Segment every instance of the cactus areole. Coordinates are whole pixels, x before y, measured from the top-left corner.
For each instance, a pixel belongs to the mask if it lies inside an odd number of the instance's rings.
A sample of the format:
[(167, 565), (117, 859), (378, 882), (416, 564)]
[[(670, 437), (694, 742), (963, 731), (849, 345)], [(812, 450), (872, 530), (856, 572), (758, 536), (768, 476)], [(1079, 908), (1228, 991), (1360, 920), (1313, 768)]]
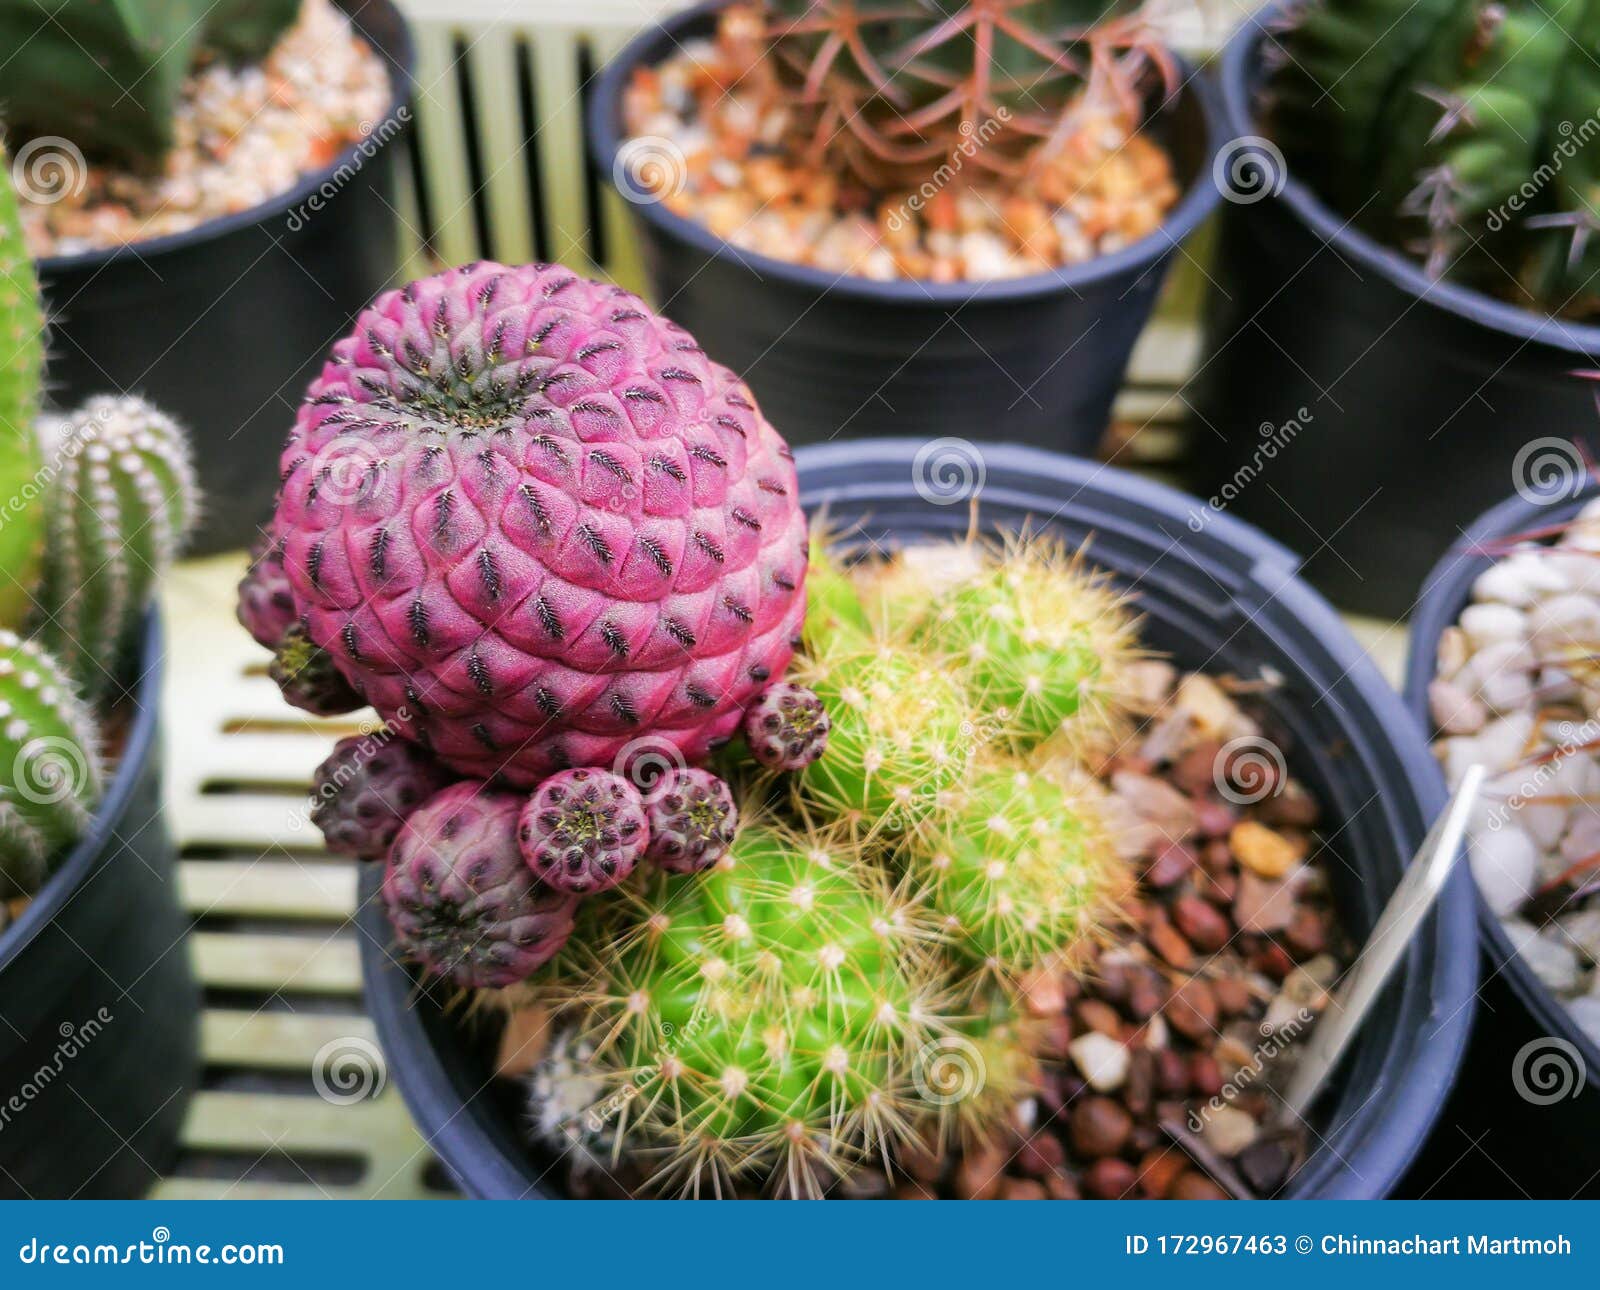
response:
[(312, 641), (387, 720), (459, 772), (527, 788), (565, 767), (610, 766), (641, 739), (697, 763), (737, 731), (747, 705), (787, 667), (802, 625), (807, 545), (791, 453), (736, 375), (708, 359), (692, 337), (621, 289), (584, 280), (557, 266), (474, 263), (382, 295), (341, 342), (309, 391), (281, 460), (282, 484), (275, 519), (294, 605)]

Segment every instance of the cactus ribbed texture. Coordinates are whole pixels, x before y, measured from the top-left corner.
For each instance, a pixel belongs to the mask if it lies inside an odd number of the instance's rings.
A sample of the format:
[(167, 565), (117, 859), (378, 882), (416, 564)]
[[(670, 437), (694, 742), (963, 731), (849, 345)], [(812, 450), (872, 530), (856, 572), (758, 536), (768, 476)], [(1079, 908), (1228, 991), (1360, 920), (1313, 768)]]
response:
[(104, 692), (116, 677), (158, 580), (178, 553), (197, 511), (197, 490), (187, 442), (175, 422), (138, 398), (102, 396), (90, 400), (70, 418), (52, 418), (45, 434), (47, 458), (54, 473), (43, 607), (43, 634), (90, 697)]
[(0, 50), (22, 51), (7, 60), (0, 100), (0, 118), (16, 137), (61, 134), (88, 152), (133, 161), (157, 157), (173, 143), (175, 111), (184, 79), (201, 50), (211, 49), (233, 59), (259, 59), (300, 11), (297, 0), (53, 0), (0, 0)]
[(90, 713), (78, 700), (67, 672), (41, 645), (0, 628), (0, 900), (35, 893), (53, 865), (87, 827), (102, 790), (103, 775), (98, 748), (98, 734)]
[(35, 477), (41, 464), (34, 425), (39, 407), (45, 325), (33, 268), (23, 237), (16, 195), (10, 180), (8, 154), (0, 147), (0, 626), (19, 627), (31, 611), (41, 565), (44, 531), (42, 491)]
[(1291, 10), (1285, 30), (1268, 43), (1267, 105), (1273, 131), (1286, 152), (1291, 170), (1373, 236), (1423, 257), (1429, 273), (1550, 312), (1581, 316), (1600, 308), (1595, 279), (1600, 263), (1600, 156), (1592, 143), (1600, 94), (1600, 3), (1590, 0), (1317, 0)]

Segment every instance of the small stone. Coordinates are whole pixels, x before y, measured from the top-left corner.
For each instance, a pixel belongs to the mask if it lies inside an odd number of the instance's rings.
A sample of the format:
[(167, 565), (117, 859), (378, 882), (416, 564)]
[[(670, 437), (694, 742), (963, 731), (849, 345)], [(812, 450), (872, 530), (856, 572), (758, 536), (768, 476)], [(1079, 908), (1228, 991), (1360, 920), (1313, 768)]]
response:
[(515, 1009), (511, 1012), (502, 1031), (498, 1048), (495, 1071), (500, 1078), (514, 1078), (526, 1075), (536, 1068), (549, 1048), (551, 1037), (549, 1009), (542, 1006)]
[(1187, 1071), (1189, 1085), (1195, 1094), (1203, 1098), (1215, 1097), (1220, 1093), (1225, 1082), (1219, 1063), (1211, 1054), (1203, 1053), (1192, 1053), (1188, 1058)]
[(1008, 1153), (998, 1145), (972, 1148), (962, 1154), (956, 1169), (953, 1182), (956, 1193), (960, 1198), (971, 1200), (991, 1199), (999, 1194), (1004, 1180), (1004, 1172)]
[(1194, 806), (1191, 800), (1172, 786), (1154, 777), (1125, 770), (1114, 773), (1111, 783), (1114, 794), (1131, 807), (1135, 814), (1158, 828), (1167, 839), (1176, 841), (1184, 839), (1195, 831)]
[(1047, 1200), (1048, 1196), (1044, 1185), (1035, 1179), (1022, 1179), (1008, 1178), (1004, 1181), (1001, 1191), (1001, 1198), (1007, 1200)]
[(1091, 1096), (1075, 1102), (1069, 1114), (1069, 1125), (1072, 1144), (1076, 1152), (1091, 1159), (1119, 1154), (1133, 1127), (1133, 1119), (1121, 1104), (1108, 1097)]
[(1098, 1199), (1114, 1200), (1127, 1196), (1136, 1189), (1138, 1179), (1134, 1165), (1122, 1160), (1113, 1158), (1102, 1158), (1093, 1162), (1085, 1172), (1083, 1180), (1085, 1189), (1090, 1195)]
[(1296, 781), (1291, 780), (1286, 782), (1280, 792), (1260, 804), (1259, 815), (1262, 822), (1271, 826), (1307, 829), (1316, 825), (1321, 811), (1317, 802), (1305, 788)]
[(1223, 743), (1239, 735), (1256, 733), (1253, 726), (1213, 678), (1199, 673), (1189, 673), (1178, 684), (1173, 700), (1174, 707), (1190, 717), (1197, 732), (1201, 737)]
[(1476, 579), (1473, 585), (1473, 598), (1478, 601), (1496, 601), (1525, 609), (1538, 599), (1568, 590), (1568, 583), (1548, 561), (1531, 550), (1522, 550), (1514, 553), (1493, 565)]
[(1302, 958), (1308, 958), (1321, 953), (1327, 947), (1327, 931), (1325, 918), (1310, 906), (1299, 906), (1284, 931), (1284, 941), (1293, 953)]
[(1194, 852), (1180, 843), (1170, 843), (1159, 851), (1144, 875), (1144, 881), (1153, 888), (1162, 889), (1174, 885), (1187, 875), (1195, 866)]
[(1576, 991), (1582, 978), (1582, 973), (1577, 956), (1565, 940), (1543, 935), (1531, 925), (1519, 919), (1508, 919), (1502, 925), (1518, 955), (1547, 987), (1561, 995)]
[(1081, 1195), (1075, 1183), (1063, 1173), (1054, 1173), (1046, 1177), (1044, 1181), (1050, 1198), (1054, 1200), (1079, 1200)]
[(1092, 1087), (1101, 1092), (1112, 1092), (1121, 1087), (1126, 1079), (1130, 1058), (1126, 1047), (1118, 1041), (1095, 1030), (1072, 1041), (1069, 1049), (1073, 1063)]
[(1170, 1146), (1157, 1146), (1151, 1150), (1140, 1160), (1137, 1170), (1140, 1191), (1151, 1199), (1162, 1199), (1182, 1172), (1188, 1168), (1188, 1157), (1178, 1149)]
[(1215, 998), (1208, 984), (1200, 978), (1192, 977), (1180, 987), (1166, 1005), (1165, 1016), (1174, 1029), (1194, 1042), (1203, 1043), (1214, 1037), (1218, 1018)]
[(1192, 946), (1204, 953), (1215, 953), (1226, 945), (1230, 937), (1230, 929), (1227, 922), (1214, 906), (1199, 898), (1184, 896), (1174, 902), (1171, 912), (1178, 929)]
[(1225, 1104), (1210, 1111), (1205, 1121), (1202, 1136), (1206, 1143), (1223, 1156), (1231, 1158), (1254, 1142), (1258, 1132), (1256, 1121), (1237, 1107)]
[(1065, 1151), (1061, 1140), (1051, 1132), (1041, 1131), (1029, 1135), (1019, 1146), (1015, 1159), (1016, 1166), (1031, 1176), (1043, 1177), (1063, 1167), (1065, 1163)]
[(1215, 739), (1203, 739), (1176, 761), (1171, 770), (1171, 776), (1174, 783), (1186, 793), (1196, 798), (1202, 798), (1215, 791), (1218, 775), (1224, 769), (1218, 765), (1224, 746)]
[(1534, 893), (1538, 884), (1539, 856), (1534, 842), (1516, 824), (1506, 823), (1495, 829), (1486, 828), (1474, 833), (1470, 841), (1469, 858), (1473, 876), (1486, 903), (1495, 914), (1503, 918), (1516, 912)]
[(1184, 1056), (1170, 1049), (1155, 1053), (1156, 1064), (1155, 1069), (1157, 1090), (1167, 1097), (1180, 1097), (1188, 1091), (1190, 1084), (1188, 1063)]
[(1116, 1010), (1105, 1002), (1095, 999), (1083, 999), (1074, 1006), (1073, 1014), (1080, 1027), (1085, 1030), (1096, 1031), (1119, 1041), (1122, 1034), (1122, 1022)]
[(1066, 1007), (1066, 998), (1062, 987), (1061, 974), (1057, 971), (1038, 969), (1026, 973), (1022, 978), (1020, 984), (1027, 1012), (1036, 1017), (1048, 1017), (1062, 1013)]
[(1228, 1200), (1227, 1194), (1210, 1179), (1195, 1171), (1189, 1171), (1182, 1174), (1176, 1179), (1167, 1195), (1167, 1199), (1178, 1200)]
[(1251, 1009), (1253, 999), (1248, 986), (1244, 981), (1236, 977), (1224, 976), (1213, 981), (1212, 986), (1219, 1013), (1226, 1017), (1243, 1015)]
[(1503, 603), (1485, 602), (1470, 605), (1461, 613), (1458, 624), (1472, 646), (1479, 650), (1498, 642), (1509, 641), (1522, 642), (1526, 632), (1526, 619), (1524, 614), (1515, 607)]
[(1256, 1194), (1267, 1197), (1275, 1194), (1287, 1177), (1292, 1160), (1288, 1147), (1278, 1138), (1259, 1138), (1235, 1156), (1235, 1165), (1246, 1182)]
[(1223, 803), (1212, 800), (1201, 800), (1196, 803), (1194, 815), (1196, 831), (1204, 838), (1213, 838), (1226, 837), (1232, 829), (1237, 818), (1236, 812)]
[(1229, 837), (1230, 848), (1243, 866), (1263, 878), (1281, 879), (1302, 859), (1300, 849), (1287, 837), (1254, 821), (1246, 820), (1236, 825)]
[(1193, 949), (1182, 935), (1163, 915), (1148, 931), (1147, 938), (1152, 949), (1165, 961), (1177, 970), (1188, 970), (1193, 964)]
[(1566, 1006), (1574, 1022), (1593, 1044), (1600, 1045), (1600, 997), (1591, 994), (1567, 1001)]
[(1436, 679), (1429, 684), (1428, 697), (1430, 715), (1436, 729), (1445, 735), (1471, 735), (1481, 730), (1488, 718), (1488, 709), (1474, 695), (1452, 680)]
[(1068, 1060), (1074, 1032), (1071, 1021), (1063, 1013), (1040, 1021), (1036, 1027), (1029, 1028), (1035, 1054), (1056, 1061)]
[(1600, 906), (1562, 914), (1557, 920), (1563, 934), (1576, 945), (1582, 954), (1592, 962), (1600, 962)]

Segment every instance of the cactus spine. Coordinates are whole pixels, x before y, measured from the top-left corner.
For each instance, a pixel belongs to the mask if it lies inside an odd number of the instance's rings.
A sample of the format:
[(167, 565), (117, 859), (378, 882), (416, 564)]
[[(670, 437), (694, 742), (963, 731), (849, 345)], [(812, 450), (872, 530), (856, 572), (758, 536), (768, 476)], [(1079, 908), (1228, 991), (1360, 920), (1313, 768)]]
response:
[(41, 461), (34, 425), (39, 407), (45, 324), (32, 264), (23, 237), (16, 194), (10, 182), (7, 154), (0, 147), (0, 625), (18, 627), (31, 611), (43, 550), (43, 515), (36, 478)]
[(52, 507), (44, 595), (44, 634), (91, 697), (104, 692), (116, 676), (158, 580), (174, 560), (197, 510), (196, 485), (185, 436), (172, 420), (138, 398), (97, 396), (71, 417), (50, 421), (47, 448), (55, 474), (55, 503)]
[(36, 641), (22, 639), (8, 629), (0, 629), (0, 899), (34, 894), (47, 875), (52, 862), (84, 832), (100, 796), (103, 776), (92, 716), (78, 700), (67, 672)]

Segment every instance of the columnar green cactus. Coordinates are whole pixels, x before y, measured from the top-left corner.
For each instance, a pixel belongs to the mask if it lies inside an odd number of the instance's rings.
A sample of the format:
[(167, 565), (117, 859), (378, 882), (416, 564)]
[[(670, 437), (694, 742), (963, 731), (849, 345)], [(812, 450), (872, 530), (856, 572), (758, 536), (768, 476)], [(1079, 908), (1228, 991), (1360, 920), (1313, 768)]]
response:
[(1268, 85), (1269, 118), (1294, 172), (1375, 237), (1424, 256), (1430, 273), (1559, 313), (1584, 314), (1600, 306), (1600, 292), (1592, 282), (1600, 262), (1600, 160), (1590, 145), (1600, 93), (1600, 5), (1582, 0), (1317, 0), (1296, 11), (1268, 54), (1275, 67)]
[(0, 147), (0, 626), (19, 626), (31, 611), (43, 549), (43, 511), (38, 480), (40, 457), (34, 426), (39, 406), (45, 324), (32, 264), (22, 234), (16, 195), (11, 183), (7, 155)]
[(43, 605), (43, 633), (90, 696), (101, 694), (114, 679), (160, 577), (173, 561), (196, 515), (197, 491), (186, 438), (172, 420), (138, 398), (102, 396), (92, 399), (70, 417), (49, 420), (45, 432), (47, 456), (54, 475)]
[(585, 1114), (598, 1126), (614, 1127), (619, 1150), (635, 1139), (664, 1153), (657, 1182), (698, 1194), (752, 1179), (782, 1194), (812, 1196), (864, 1159), (888, 1158), (914, 1134), (934, 1130), (954, 1107), (983, 1090), (988, 1098), (964, 1106), (961, 1115), (1004, 1114), (1017, 1096), (1017, 1068), (975, 1072), (972, 1089), (947, 1089), (938, 1065), (972, 1019), (956, 1009), (940, 972), (926, 915), (843, 849), (758, 822), (745, 824), (728, 858), (700, 876), (656, 876), (607, 902), (591, 901), (565, 951), (532, 985), (540, 997), (573, 1017), (602, 1081), (601, 1094)]
[(20, 639), (14, 632), (0, 628), (0, 900), (33, 894), (48, 874), (51, 864), (84, 832), (101, 792), (103, 777), (93, 719), (77, 699), (68, 673), (36, 641)]
[(7, 60), (0, 116), (16, 136), (61, 134), (89, 152), (136, 160), (160, 156), (172, 143), (174, 117), (181, 86), (198, 53), (208, 47), (236, 60), (261, 56), (299, 11), (299, 0), (21, 0), (0, 0), (0, 50), (24, 51)]

